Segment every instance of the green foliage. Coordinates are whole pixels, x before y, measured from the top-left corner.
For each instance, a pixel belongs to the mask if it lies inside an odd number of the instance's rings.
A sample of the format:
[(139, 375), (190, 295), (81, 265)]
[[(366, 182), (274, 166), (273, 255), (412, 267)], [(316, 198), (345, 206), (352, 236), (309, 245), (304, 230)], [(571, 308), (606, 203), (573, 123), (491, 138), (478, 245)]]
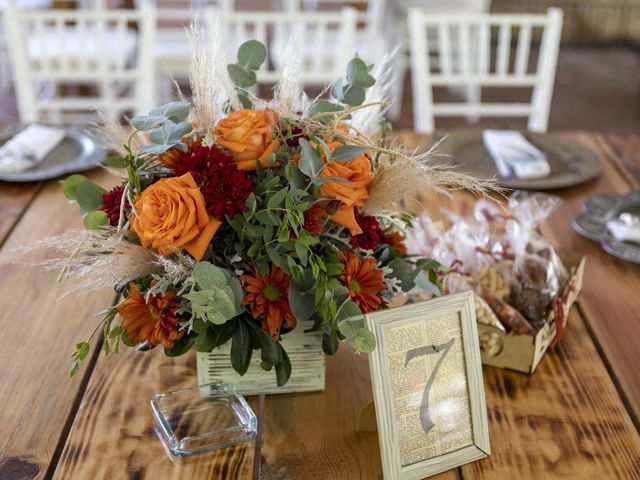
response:
[(84, 225), (87, 230), (93, 230), (97, 229), (102, 226), (105, 226), (109, 224), (109, 219), (106, 213), (102, 211), (93, 211), (87, 213), (83, 218)]
[(340, 333), (344, 336), (346, 341), (358, 352), (364, 352), (368, 353), (374, 350), (376, 341), (372, 333), (364, 325), (364, 318), (360, 310), (356, 304), (350, 300), (346, 300), (342, 305), (338, 313), (338, 326)]
[(76, 174), (70, 176), (61, 182), (64, 194), (71, 201), (78, 203), (85, 228), (91, 230), (109, 224), (109, 219), (105, 212), (98, 210), (102, 205), (102, 196), (107, 191), (82, 175)]
[(183, 123), (188, 117), (191, 105), (187, 102), (177, 101), (152, 109), (148, 115), (138, 115), (131, 119), (131, 124), (136, 130), (144, 132), (149, 132), (149, 139), (156, 145), (147, 145), (143, 147), (143, 152), (156, 155), (161, 154), (172, 148), (176, 148), (186, 152), (187, 146), (182, 140), (182, 138), (192, 132), (192, 127), (190, 123)]
[(333, 84), (331, 91), (332, 96), (337, 100), (351, 107), (357, 107), (364, 103), (366, 95), (365, 90), (375, 84), (375, 79), (369, 72), (373, 65), (367, 66), (366, 63), (359, 58), (354, 58), (349, 63), (347, 68), (346, 83), (341, 78)]
[(242, 321), (238, 321), (236, 329), (232, 336), (231, 355), (231, 362), (232, 366), (237, 373), (241, 375), (245, 374), (248, 368), (252, 354), (252, 346), (249, 328), (246, 322)]
[(185, 293), (181, 296), (190, 302), (190, 306), (184, 306), (189, 309), (192, 315), (192, 319), (197, 319), (210, 322), (217, 325), (222, 324), (242, 312), (241, 302), (244, 295), (238, 278), (228, 270), (215, 266), (209, 262), (200, 262), (195, 265), (191, 278), (193, 285), (189, 293)]
[(90, 344), (87, 342), (81, 342), (75, 345), (75, 351), (71, 354), (72, 361), (72, 365), (69, 371), (69, 376), (72, 377), (79, 371), (79, 363), (86, 358), (90, 350)]
[(266, 47), (260, 42), (256, 40), (249, 40), (241, 45), (238, 51), (237, 58), (237, 63), (227, 65), (227, 71), (232, 82), (236, 85), (238, 92), (238, 97), (244, 108), (252, 108), (252, 103), (248, 95), (246, 90), (256, 84), (257, 80), (256, 73), (259, 69), (266, 59), (267, 54)]

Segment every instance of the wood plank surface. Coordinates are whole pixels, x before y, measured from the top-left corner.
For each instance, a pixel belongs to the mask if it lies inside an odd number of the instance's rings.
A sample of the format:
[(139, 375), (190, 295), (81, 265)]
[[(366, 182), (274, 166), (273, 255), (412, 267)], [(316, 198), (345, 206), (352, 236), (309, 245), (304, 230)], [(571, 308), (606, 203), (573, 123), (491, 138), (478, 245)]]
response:
[[(327, 358), (327, 384), (324, 392), (267, 396), (266, 403), (262, 452), (263, 462), (260, 479), (267, 480), (328, 479), (336, 480), (367, 479), (383, 479), (377, 431), (357, 431), (362, 409), (373, 400), (367, 355), (356, 355), (347, 344), (342, 344), (336, 356)], [(430, 478), (438, 480), (453, 480), (457, 478), (456, 471), (452, 470)]]
[(20, 184), (0, 182), (0, 246), (2, 245), (13, 228), (38, 191), (39, 191), (43, 184), (35, 183)]
[[(164, 448), (155, 432), (150, 401), (155, 394), (197, 385), (194, 351), (179, 358), (167, 358), (161, 348), (148, 352), (139, 352), (126, 348), (118, 354), (105, 357), (101, 354), (72, 428), (54, 476), (58, 479), (117, 479), (122, 478), (175, 480), (184, 479), (209, 479), (242, 480), (252, 478), (255, 441), (245, 445), (185, 459), (173, 458)], [(257, 397), (249, 402), (257, 413)]]
[[(3, 366), (0, 381), (0, 404), (2, 408), (2, 419), (0, 439), (0, 479), (44, 478), (51, 461), (55, 459), (59, 442), (65, 431), (69, 415), (75, 411), (77, 397), (83, 391), (83, 383), (90, 372), (89, 368), (73, 379), (69, 379), (70, 355), (76, 342), (88, 338), (94, 327), (93, 314), (114, 300), (113, 291), (104, 291), (78, 298), (70, 297), (57, 301), (65, 289), (65, 285), (56, 283), (57, 272), (44, 273), (40, 270), (19, 265), (0, 264), (0, 332), (0, 362)], [(4, 253), (12, 248), (33, 242), (42, 237), (81, 227), (81, 220), (76, 206), (69, 206), (57, 182), (50, 182), (38, 194), (8, 237), (2, 249)], [(107, 179), (107, 173), (95, 172), (90, 176), (101, 181)], [(25, 200), (29, 193), (17, 192), (16, 198)], [(29, 258), (45, 258), (43, 253)]]
[(483, 368), (492, 454), (490, 458), (461, 467), (464, 480), (534, 478), (555, 479), (567, 478), (640, 479), (640, 438), (590, 338), (578, 311), (573, 308), (564, 337), (554, 352), (548, 352), (533, 376), (487, 367)]
[(640, 188), (640, 136), (637, 134), (621, 135), (609, 134), (599, 134), (594, 136), (597, 140), (602, 148), (604, 153), (619, 167), (622, 173), (634, 188)]

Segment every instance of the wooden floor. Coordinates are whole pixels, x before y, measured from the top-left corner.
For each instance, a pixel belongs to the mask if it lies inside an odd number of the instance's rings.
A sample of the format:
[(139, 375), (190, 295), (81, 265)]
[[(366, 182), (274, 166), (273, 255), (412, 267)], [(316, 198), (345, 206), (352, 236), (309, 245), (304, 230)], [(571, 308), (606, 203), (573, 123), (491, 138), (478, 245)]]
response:
[[(640, 51), (629, 47), (563, 47), (560, 52), (549, 126), (549, 130), (579, 130), (618, 133), (631, 133), (640, 132)], [(413, 129), (413, 113), (410, 74), (405, 77), (405, 85), (400, 116), (393, 122), (396, 129)], [(0, 124), (9, 124), (17, 122), (17, 113), (14, 94), (11, 90), (0, 94)], [(502, 91), (487, 91), (482, 94), (491, 101), (527, 101), (522, 95), (528, 92), (502, 89)], [(521, 119), (482, 119), (479, 125), (499, 127), (526, 127), (526, 122)], [(436, 119), (436, 128), (447, 130), (468, 125), (465, 119)]]

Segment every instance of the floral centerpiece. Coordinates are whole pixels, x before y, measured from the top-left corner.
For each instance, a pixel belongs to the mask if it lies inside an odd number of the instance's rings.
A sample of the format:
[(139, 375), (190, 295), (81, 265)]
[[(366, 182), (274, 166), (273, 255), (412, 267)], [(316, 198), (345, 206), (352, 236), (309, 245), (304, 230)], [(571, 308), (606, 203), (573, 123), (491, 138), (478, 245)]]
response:
[[(105, 166), (121, 173), (123, 183), (108, 191), (79, 174), (63, 181), (64, 194), (80, 206), (87, 231), (68, 233), (44, 243), (74, 253), (63, 262), (65, 276), (77, 278), (80, 291), (110, 284), (123, 299), (102, 312), (103, 349), (107, 353), (118, 350), (122, 344), (140, 349), (163, 348), (167, 356), (181, 355), (193, 348), (204, 353), (231, 341), (230, 363), (239, 374), (245, 374), (254, 351), (259, 349), (264, 370), (274, 370), (278, 386), (287, 383), (292, 367), (280, 340), (294, 329), (323, 330), (323, 351), (333, 355), (344, 339), (358, 351), (371, 352), (376, 339), (364, 326), (362, 314), (389, 307), (389, 299), (417, 284), (438, 294), (437, 261), (408, 257), (403, 241), (412, 217), (402, 210), (402, 199), (430, 188), (482, 187), (469, 178), (429, 163), (429, 153), (407, 152), (391, 145), (389, 124), (384, 120), (384, 90), (389, 74), (384, 65), (375, 68), (356, 57), (349, 63), (345, 78), (333, 83), (328, 99), (307, 100), (299, 85), (299, 60), (290, 50), (282, 81), (276, 86), (272, 101), (259, 100), (250, 91), (267, 54), (264, 45), (252, 40), (240, 46), (236, 63), (227, 66), (219, 49), (204, 47), (202, 34), (193, 30), (191, 81), (194, 103), (173, 102), (131, 119), (129, 130), (106, 118), (101, 132), (110, 148), (119, 154), (104, 161)], [(73, 354), (72, 376), (89, 350), (89, 342), (80, 342)]]

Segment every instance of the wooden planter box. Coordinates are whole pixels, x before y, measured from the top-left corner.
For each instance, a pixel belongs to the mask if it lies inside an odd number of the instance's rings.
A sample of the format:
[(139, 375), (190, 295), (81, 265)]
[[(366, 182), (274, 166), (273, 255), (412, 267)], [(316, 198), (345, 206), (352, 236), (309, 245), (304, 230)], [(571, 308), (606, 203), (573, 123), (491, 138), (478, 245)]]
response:
[(231, 366), (230, 358), (231, 340), (209, 353), (197, 353), (198, 384), (202, 384), (221, 381), (234, 385), (239, 393), (246, 395), (271, 394), (314, 391), (325, 390), (325, 355), (322, 349), (322, 332), (314, 332), (304, 333), (302, 328), (298, 327), (282, 337), (282, 345), (286, 351), (291, 362), (292, 370), (291, 376), (287, 384), (282, 387), (277, 387), (275, 374), (274, 370), (267, 372), (261, 368), (260, 351), (254, 350), (249, 368), (244, 376), (240, 376)]
[[(496, 367), (509, 369), (530, 374), (534, 372), (543, 356), (555, 338), (557, 331), (557, 325), (552, 310), (545, 325), (535, 336), (506, 333), (495, 327), (480, 323), (477, 324), (480, 341), (482, 363)], [(573, 255), (561, 256), (564, 265), (571, 273), (570, 279), (564, 287), (562, 297), (563, 319), (563, 326), (566, 326), (570, 309), (576, 300), (582, 286), (585, 261), (585, 257)]]

